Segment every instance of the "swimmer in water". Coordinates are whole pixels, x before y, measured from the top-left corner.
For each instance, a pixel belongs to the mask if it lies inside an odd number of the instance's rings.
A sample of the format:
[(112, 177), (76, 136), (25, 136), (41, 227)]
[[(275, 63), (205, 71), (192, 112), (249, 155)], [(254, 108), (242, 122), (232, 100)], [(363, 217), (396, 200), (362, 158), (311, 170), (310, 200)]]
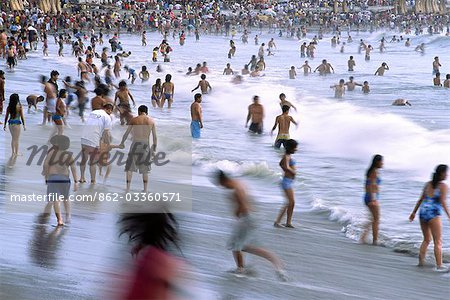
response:
[(146, 66), (142, 66), (142, 68), (139, 74), (139, 78), (141, 79), (142, 83), (143, 83), (149, 80), (150, 75), (148, 71)]
[(362, 92), (365, 94), (369, 94), (370, 93), (370, 89), (368, 81), (364, 81), (363, 84), (362, 88)]
[(335, 98), (342, 98), (345, 93), (345, 80), (343, 79), (341, 79), (338, 84), (330, 86), (330, 88), (334, 88), (335, 92)]
[(291, 66), (290, 70), (289, 71), (289, 78), (291, 79), (295, 79), (297, 75), (295, 68), (295, 66)]
[(264, 109), (263, 107), (259, 102), (259, 96), (254, 95), (253, 99), (253, 103), (248, 107), (248, 113), (245, 126), (247, 129), (248, 123), (251, 119), (251, 123), (249, 129), (250, 132), (258, 134), (262, 134), (263, 128)]
[(438, 72), (436, 73), (435, 74), (435, 78), (433, 78), (433, 82), (434, 86), (442, 86), (440, 77), (440, 73)]
[(285, 143), (290, 139), (289, 131), (290, 127), (290, 123), (291, 123), (295, 124), (298, 128), (298, 124), (289, 114), (290, 106), (286, 105), (282, 105), (282, 114), (276, 117), (274, 126), (273, 127), (271, 131), (271, 135), (273, 135), (273, 131), (278, 127), (278, 133), (275, 142), (274, 147), (278, 149), (283, 145), (286, 149)]
[(397, 99), (391, 104), (394, 106), (407, 106), (405, 105), (411, 106), (410, 102), (408, 100), (402, 99)]
[(389, 67), (388, 66), (384, 61), (381, 66), (377, 69), (374, 75), (383, 76), (386, 70), (389, 70)]
[(199, 88), (201, 89), (202, 94), (209, 94), (207, 93), (211, 92), (212, 88), (209, 83), (206, 79), (206, 75), (204, 74), (202, 74), (201, 77), (201, 79), (198, 84), (191, 92), (193, 92)]
[(303, 69), (304, 75), (307, 76), (310, 72), (311, 74), (312, 70), (309, 64), (308, 63), (307, 59), (302, 66), (299, 68)]

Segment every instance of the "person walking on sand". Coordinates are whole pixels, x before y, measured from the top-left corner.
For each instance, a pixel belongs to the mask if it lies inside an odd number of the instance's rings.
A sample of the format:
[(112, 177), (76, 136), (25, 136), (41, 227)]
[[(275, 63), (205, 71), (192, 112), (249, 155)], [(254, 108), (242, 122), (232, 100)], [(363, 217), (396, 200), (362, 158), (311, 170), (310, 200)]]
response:
[(378, 175), (378, 169), (383, 168), (383, 157), (378, 154), (373, 157), (372, 162), (369, 168), (366, 173), (365, 189), (365, 193), (364, 200), (365, 204), (368, 208), (372, 216), (372, 220), (366, 224), (363, 232), (360, 239), (360, 243), (365, 243), (366, 238), (368, 234), (370, 227), (372, 227), (373, 240), (372, 243), (373, 245), (377, 245), (378, 239), (378, 235), (380, 215), (380, 209), (378, 201), (379, 199), (379, 188), (381, 180)]
[(202, 96), (200, 93), (196, 93), (194, 97), (194, 101), (191, 105), (190, 109), (191, 113), (191, 123), (190, 127), (191, 131), (191, 134), (193, 138), (200, 138), (201, 132), (200, 134), (202, 127), (203, 129), (202, 112), (201, 104), (202, 100)]
[(280, 259), (272, 253), (262, 248), (256, 246), (255, 233), (257, 228), (256, 223), (251, 215), (252, 208), (245, 189), (243, 185), (238, 180), (228, 177), (223, 171), (219, 171), (216, 176), (218, 180), (219, 185), (234, 192), (230, 198), (230, 199), (234, 207), (233, 208), (237, 221), (231, 237), (228, 243), (228, 249), (232, 251), (237, 268), (235, 274), (239, 276), (244, 276), (248, 273), (245, 267), (243, 253), (241, 252), (246, 252), (263, 258), (271, 262), (280, 280), (287, 281), (287, 277)]
[[(138, 116), (130, 120), (128, 127), (122, 138), (119, 148), (124, 149), (125, 147), (125, 142), (131, 132), (132, 136), (132, 143), (128, 155), (125, 168), (126, 174), (126, 190), (129, 192), (133, 173), (138, 171), (142, 174), (143, 182), (143, 192), (147, 193), (148, 181), (148, 174), (151, 169), (151, 160), (156, 150), (157, 144), (157, 138), (155, 122), (152, 118), (148, 116), (148, 107), (142, 104), (138, 109)], [(153, 145), (150, 147), (150, 134), (153, 138)]]
[(448, 186), (443, 182), (447, 177), (448, 165), (438, 165), (436, 168), (431, 180), (424, 187), (422, 194), (409, 218), (412, 223), (414, 219), (417, 211), (420, 207), (419, 215), (420, 219), (420, 224), (423, 235), (423, 241), (420, 248), (419, 257), (419, 266), (423, 266), (425, 261), (426, 252), (432, 237), (434, 244), (434, 252), (436, 263), (436, 271), (443, 272), (448, 271), (448, 268), (442, 265), (442, 222), (440, 216), (443, 209), (450, 220), (450, 213), (448, 208), (446, 205), (446, 198), (448, 191)]
[(47, 217), (50, 213), (51, 207), (53, 206), (57, 220), (57, 226), (63, 226), (65, 225), (62, 218), (60, 208), (60, 200), (64, 201), (66, 216), (66, 222), (70, 223), (70, 209), (69, 194), (71, 183), (69, 175), (69, 167), (72, 174), (74, 182), (73, 189), (74, 193), (78, 189), (77, 182), (77, 177), (75, 163), (72, 153), (67, 151), (70, 146), (70, 139), (64, 135), (55, 135), (50, 140), (52, 147), (47, 154), (45, 161), (44, 161), (42, 174), (45, 178), (47, 186), (47, 194), (49, 198), (49, 201), (46, 206), (44, 212)]
[(291, 157), (297, 150), (298, 142), (292, 139), (290, 139), (285, 142), (285, 153), (279, 164), (284, 172), (283, 178), (281, 182), (281, 186), (283, 190), (288, 201), (288, 203), (282, 207), (274, 223), (274, 227), (281, 228), (280, 222), (286, 212), (287, 215), (287, 221), (284, 227), (291, 228), (295, 228), (292, 224), (292, 220), (293, 212), (295, 204), (294, 192), (292, 186), (294, 182), (296, 174), (296, 162)]
[(24, 132), (26, 130), (24, 117), (21, 103), (20, 102), (18, 94), (15, 93), (10, 96), (9, 104), (6, 110), (3, 129), (6, 131), (6, 123), (8, 125), (12, 139), (11, 142), (12, 156), (14, 157), (18, 156), (19, 146), (19, 140), (21, 131), (20, 129), (20, 125), (23, 125)]

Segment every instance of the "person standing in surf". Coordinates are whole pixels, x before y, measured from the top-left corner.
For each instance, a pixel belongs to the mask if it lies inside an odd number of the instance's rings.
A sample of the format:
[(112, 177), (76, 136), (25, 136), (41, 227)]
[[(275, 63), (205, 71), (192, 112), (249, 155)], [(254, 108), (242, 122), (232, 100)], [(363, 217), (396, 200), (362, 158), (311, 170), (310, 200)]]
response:
[(450, 213), (448, 208), (446, 205), (446, 198), (448, 191), (448, 186), (443, 182), (447, 177), (448, 165), (438, 165), (432, 177), (432, 180), (425, 185), (422, 194), (409, 218), (412, 223), (414, 219), (417, 211), (420, 206), (420, 224), (423, 235), (423, 241), (420, 248), (419, 257), (419, 262), (418, 266), (423, 266), (425, 261), (426, 252), (432, 237), (434, 244), (434, 253), (436, 261), (436, 271), (443, 272), (448, 271), (448, 268), (442, 265), (442, 222), (440, 216), (443, 209), (450, 220)]
[(287, 281), (287, 277), (280, 259), (272, 253), (260, 247), (256, 246), (255, 232), (257, 227), (253, 218), (250, 214), (252, 208), (244, 187), (239, 181), (229, 177), (222, 171), (218, 171), (217, 175), (218, 183), (225, 188), (233, 191), (231, 200), (234, 205), (234, 211), (237, 218), (237, 222), (232, 235), (228, 243), (229, 250), (232, 250), (237, 268), (235, 272), (237, 275), (244, 276), (248, 273), (244, 265), (243, 251), (263, 258), (271, 262), (280, 280)]
[(378, 154), (373, 157), (372, 163), (366, 173), (365, 189), (365, 193), (364, 200), (365, 204), (368, 208), (372, 216), (372, 220), (366, 224), (362, 236), (361, 234), (360, 242), (364, 244), (370, 228), (371, 226), (372, 228), (373, 239), (372, 244), (376, 246), (378, 241), (378, 237), (380, 214), (380, 209), (378, 201), (379, 197), (379, 187), (381, 180), (378, 175), (378, 169), (383, 168), (383, 157)]
[(294, 182), (296, 174), (296, 162), (291, 157), (297, 150), (298, 142), (292, 139), (290, 139), (285, 142), (285, 153), (279, 164), (284, 172), (284, 176), (281, 182), (281, 186), (283, 190), (288, 201), (288, 203), (283, 206), (279, 213), (275, 222), (274, 223), (274, 227), (281, 228), (280, 222), (286, 212), (287, 215), (287, 219), (285, 227), (290, 228), (295, 228), (292, 224), (292, 220), (293, 212), (295, 204), (294, 192), (292, 186)]
[(282, 114), (276, 117), (275, 123), (271, 131), (272, 136), (273, 132), (277, 127), (278, 125), (279, 130), (274, 146), (274, 147), (278, 149), (282, 146), (281, 145), (285, 146), (286, 141), (290, 139), (289, 133), (290, 125), (291, 122), (298, 126), (297, 122), (290, 116), (289, 117), (289, 112), (290, 106), (286, 105), (282, 105)]
[(194, 101), (191, 105), (190, 109), (191, 113), (191, 123), (190, 127), (191, 131), (191, 134), (193, 138), (200, 138), (201, 134), (201, 129), (203, 128), (202, 107), (201, 109), (202, 96), (200, 93), (196, 93), (194, 97)]

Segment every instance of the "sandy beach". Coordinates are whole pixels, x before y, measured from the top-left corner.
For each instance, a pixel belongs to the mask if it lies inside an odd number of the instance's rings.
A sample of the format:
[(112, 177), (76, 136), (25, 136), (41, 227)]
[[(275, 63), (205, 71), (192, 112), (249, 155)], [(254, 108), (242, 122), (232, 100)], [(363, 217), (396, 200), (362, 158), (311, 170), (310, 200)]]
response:
[[(449, 275), (434, 272), (431, 264), (424, 268), (416, 267), (417, 259), (385, 248), (356, 244), (339, 233), (341, 227), (328, 221), (325, 215), (306, 211), (297, 211), (295, 218), (297, 230), (275, 229), (272, 225), (276, 206), (260, 203), (255, 214), (259, 223), (259, 238), (261, 245), (275, 252), (285, 262), (290, 281), (286, 283), (279, 282), (268, 263), (258, 258), (247, 256), (247, 262), (258, 274), (253, 278), (239, 278), (227, 273), (234, 265), (231, 253), (225, 248), (233, 220), (230, 216), (230, 207), (224, 191), (215, 188), (193, 187), (193, 213), (178, 214), (181, 231), (181, 244), (182, 254), (176, 251), (190, 266), (191, 277), (197, 287), (196, 292), (202, 299), (428, 299), (446, 299), (449, 293)], [(74, 206), (73, 215), (75, 220), (69, 227), (58, 229), (48, 225), (40, 225), (35, 214), (3, 214), (0, 220), (1, 252), (1, 299), (99, 299), (104, 291), (110, 288), (110, 278), (123, 276), (117, 267), (126, 263), (130, 256), (124, 239), (118, 240), (116, 225), (117, 215), (88, 212), (85, 208)]]

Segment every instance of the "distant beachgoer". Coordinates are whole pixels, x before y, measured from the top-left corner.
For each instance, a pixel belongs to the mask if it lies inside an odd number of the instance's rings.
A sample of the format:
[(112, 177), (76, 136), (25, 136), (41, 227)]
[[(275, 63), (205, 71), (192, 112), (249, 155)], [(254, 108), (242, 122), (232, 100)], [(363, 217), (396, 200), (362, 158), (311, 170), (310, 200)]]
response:
[(379, 188), (381, 181), (378, 175), (378, 169), (383, 168), (383, 157), (378, 154), (373, 157), (372, 163), (366, 173), (365, 189), (365, 193), (364, 200), (365, 204), (368, 208), (372, 216), (372, 220), (366, 224), (363, 232), (360, 238), (360, 242), (365, 243), (366, 238), (368, 234), (370, 227), (372, 227), (373, 240), (372, 243), (373, 245), (377, 245), (378, 241), (378, 237), (380, 214), (380, 209), (378, 201), (379, 199)]
[(285, 149), (285, 153), (279, 164), (284, 172), (283, 178), (281, 182), (281, 186), (283, 190), (288, 201), (288, 203), (282, 207), (274, 223), (274, 227), (281, 227), (280, 222), (286, 212), (287, 215), (287, 220), (284, 226), (288, 228), (295, 228), (292, 224), (292, 220), (293, 212), (295, 204), (294, 192), (292, 188), (293, 183), (296, 175), (296, 162), (291, 157), (297, 150), (298, 142), (292, 139), (288, 139), (284, 145)]
[(251, 125), (250, 123), (249, 131), (257, 134), (262, 134), (263, 128), (264, 110), (263, 106), (259, 103), (259, 96), (254, 96), (253, 98), (253, 102), (248, 108), (248, 113), (245, 126), (247, 129), (248, 123), (251, 119)]
[[(202, 107), (201, 109), (202, 95), (198, 93), (194, 95), (194, 101), (191, 105), (190, 109), (191, 113), (191, 123), (190, 127), (191, 131), (191, 134), (193, 138), (200, 138), (201, 129), (203, 128)], [(205, 76), (204, 74), (201, 76)]]
[(286, 147), (285, 143), (290, 139), (289, 131), (291, 122), (297, 126), (298, 126), (297, 122), (290, 116), (289, 117), (289, 112), (290, 106), (286, 105), (282, 105), (282, 114), (276, 117), (274, 126), (273, 127), (271, 131), (271, 135), (272, 135), (274, 130), (278, 127), (279, 128), (277, 136), (275, 142), (274, 147), (279, 149), (282, 144), (285, 148)]
[(377, 69), (374, 75), (383, 76), (386, 70), (389, 70), (389, 68), (387, 64), (388, 63), (383, 62), (381, 66)]
[(349, 72), (353, 72), (354, 70), (354, 66), (355, 68), (356, 64), (353, 57), (354, 56), (350, 56), (348, 62), (347, 61), (348, 66), (348, 70)]
[(282, 92), (279, 96), (280, 101), (279, 104), (281, 109), (284, 105), (286, 105), (290, 107), (290, 108), (294, 108), (294, 109), (297, 113), (297, 109), (290, 101), (286, 100), (286, 95), (283, 93)]
[(362, 84), (357, 83), (354, 81), (354, 77), (352, 76), (351, 76), (349, 77), (349, 81), (344, 84), (347, 88), (347, 91), (354, 91), (356, 86), (362, 86)]
[(433, 78), (433, 82), (434, 86), (442, 86), (440, 77), (440, 73), (438, 72), (436, 73), (435, 74), (435, 78)]
[(270, 252), (260, 247), (256, 246), (257, 242), (255, 237), (257, 228), (256, 223), (251, 215), (252, 208), (246, 192), (245, 188), (238, 180), (228, 177), (223, 171), (219, 171), (217, 175), (218, 183), (225, 188), (234, 191), (230, 199), (234, 207), (232, 208), (237, 219), (237, 222), (230, 239), (228, 243), (228, 247), (233, 253), (237, 269), (236, 268), (235, 274), (244, 276), (248, 273), (245, 267), (244, 260), (242, 252), (246, 252), (263, 258), (271, 262), (276, 271), (277, 276), (283, 281), (287, 281), (287, 277), (285, 272), (283, 269), (283, 265), (279, 258)]
[(204, 74), (202, 74), (201, 77), (201, 79), (198, 84), (191, 92), (193, 92), (199, 88), (200, 88), (202, 94), (208, 94), (212, 89), (212, 88), (209, 83), (206, 79), (206, 75)]
[(148, 71), (146, 66), (142, 66), (141, 71), (139, 73), (139, 78), (140, 78), (142, 83), (143, 83), (149, 80), (150, 74)]
[(446, 88), (450, 88), (450, 74), (446, 74), (446, 78), (443, 84), (444, 87)]
[(304, 74), (305, 76), (309, 74), (309, 72), (310, 74), (312, 70), (309, 64), (308, 63), (307, 59), (302, 66), (299, 68), (303, 69)]
[(15, 157), (19, 155), (19, 140), (21, 131), (19, 126), (22, 125), (25, 132), (26, 129), (24, 117), (21, 103), (18, 94), (14, 93), (10, 97), (8, 106), (6, 110), (3, 129), (6, 131), (6, 127), (7, 123), (11, 136), (11, 147), (12, 151), (11, 156)]
[(0, 115), (3, 114), (3, 106), (5, 99), (5, 74), (3, 70), (0, 70)]
[(369, 94), (370, 93), (370, 89), (368, 81), (364, 81), (363, 84), (362, 88), (362, 92), (365, 94)]
[(340, 79), (339, 83), (335, 85), (330, 86), (331, 89), (332, 87), (335, 91), (335, 98), (342, 98), (345, 93), (345, 81), (344, 79)]
[(446, 204), (446, 198), (448, 191), (448, 186), (442, 181), (446, 180), (448, 167), (447, 165), (438, 165), (432, 177), (432, 180), (427, 183), (424, 188), (422, 194), (409, 218), (411, 222), (414, 220), (416, 213), (420, 206), (420, 224), (424, 238), (420, 248), (419, 259), (419, 266), (423, 266), (425, 261), (427, 248), (432, 238), (434, 243), (434, 251), (436, 262), (436, 271), (444, 272), (448, 272), (448, 267), (444, 267), (442, 263), (442, 222), (440, 216), (443, 209), (450, 220), (450, 212)]
[(314, 72), (319, 71), (319, 75), (322, 75), (331, 74), (331, 71), (332, 69), (334, 74), (334, 69), (331, 65), (330, 62), (329, 64), (325, 58), (320, 65), (314, 70)]
[(289, 78), (291, 79), (295, 79), (297, 75), (295, 68), (295, 66), (291, 66), (290, 70), (289, 71)]
[(432, 64), (433, 74), (434, 75), (441, 72), (438, 71), (440, 70), (438, 69), (442, 66), (441, 65), (439, 61), (439, 57), (435, 56), (437, 57), (434, 57), (434, 60)]
[(231, 68), (230, 63), (228, 63), (227, 62), (226, 67), (223, 72), (223, 75), (233, 75), (234, 73), (234, 72)]
[(394, 106), (407, 106), (405, 105), (411, 106), (410, 102), (408, 100), (402, 99), (397, 99), (391, 104)]

